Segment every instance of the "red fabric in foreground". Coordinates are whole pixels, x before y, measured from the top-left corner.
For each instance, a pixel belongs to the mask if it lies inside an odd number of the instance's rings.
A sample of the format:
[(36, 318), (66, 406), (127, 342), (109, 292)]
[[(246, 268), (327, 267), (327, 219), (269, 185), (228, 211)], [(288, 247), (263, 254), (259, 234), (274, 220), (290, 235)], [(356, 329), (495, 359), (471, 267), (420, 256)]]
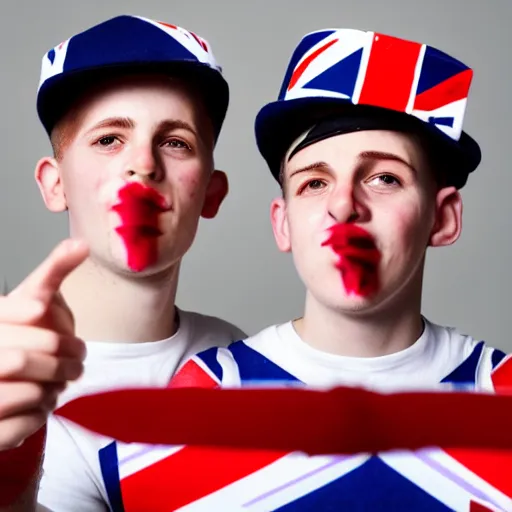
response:
[(40, 467), (43, 453), (46, 436), (46, 426), (25, 440), (25, 441), (20, 447), (13, 449), (4, 451), (0, 451), (0, 507), (5, 507), (14, 504), (28, 486), (33, 480)]
[(81, 397), (64, 405), (55, 413), (94, 431), (121, 441), (154, 444), (180, 444), (287, 451), (300, 451), (310, 454), (349, 454), (400, 449), (413, 450), (430, 446), (440, 446), (446, 449), (461, 448), (512, 450), (512, 396), (459, 392), (415, 392), (383, 394), (356, 388), (341, 387), (328, 391), (289, 388), (285, 389), (205, 389), (195, 388), (119, 390)]

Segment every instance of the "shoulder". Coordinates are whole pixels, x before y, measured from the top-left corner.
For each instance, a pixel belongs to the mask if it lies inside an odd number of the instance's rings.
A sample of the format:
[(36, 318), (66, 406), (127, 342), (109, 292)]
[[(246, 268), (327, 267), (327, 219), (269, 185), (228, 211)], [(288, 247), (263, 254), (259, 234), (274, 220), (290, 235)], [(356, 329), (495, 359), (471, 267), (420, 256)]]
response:
[(179, 371), (171, 381), (171, 386), (176, 387), (192, 386), (211, 387), (225, 386), (229, 387), (241, 385), (240, 371), (244, 366), (257, 364), (269, 360), (264, 356), (266, 342), (274, 338), (275, 326), (267, 328), (252, 336), (232, 342), (223, 346), (211, 346), (194, 354)]
[(232, 323), (218, 317), (198, 313), (189, 311), (179, 310), (180, 324), (180, 329), (187, 331), (187, 337), (190, 341), (190, 345), (191, 355), (214, 346), (226, 346), (235, 341), (247, 338), (247, 334), (237, 326)]
[(509, 381), (512, 386), (512, 358), (502, 350), (491, 345), (486, 341), (472, 336), (455, 327), (442, 326), (429, 322), (429, 326), (446, 361), (450, 361), (453, 368), (450, 374), (446, 376), (447, 381), (460, 382), (461, 384), (472, 383), (478, 388), (491, 390), (495, 388), (495, 382), (498, 374), (502, 377), (506, 373), (510, 374)]

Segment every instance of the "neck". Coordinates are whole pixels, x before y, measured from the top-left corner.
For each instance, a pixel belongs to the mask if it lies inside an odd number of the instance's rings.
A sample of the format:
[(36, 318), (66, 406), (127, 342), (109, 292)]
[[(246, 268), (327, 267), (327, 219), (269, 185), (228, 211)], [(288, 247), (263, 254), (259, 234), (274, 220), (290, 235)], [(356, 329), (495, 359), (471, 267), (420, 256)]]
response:
[(334, 354), (352, 357), (378, 357), (401, 351), (412, 345), (421, 335), (423, 324), (421, 314), (421, 275), (406, 292), (401, 293), (389, 300), (377, 310), (373, 310), (369, 312), (351, 312), (347, 313), (325, 307), (308, 294), (306, 301), (305, 313), (303, 317), (295, 322), (295, 328), (304, 341), (317, 349)]
[(166, 339), (174, 334), (176, 315), (174, 307), (179, 273), (179, 264), (155, 276), (145, 277), (120, 276), (88, 259), (64, 280), (61, 290), (64, 298), (74, 315), (77, 336), (85, 340), (99, 341), (140, 343)]

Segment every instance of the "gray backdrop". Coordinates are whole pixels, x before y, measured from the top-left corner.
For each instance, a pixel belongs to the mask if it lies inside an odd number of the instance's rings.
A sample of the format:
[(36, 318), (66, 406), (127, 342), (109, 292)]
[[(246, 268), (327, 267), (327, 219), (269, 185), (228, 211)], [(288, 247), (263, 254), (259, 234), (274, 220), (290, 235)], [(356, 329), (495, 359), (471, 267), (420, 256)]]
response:
[(509, 293), (511, 282), (512, 232), (509, 228), (511, 210), (512, 176), (509, 166), (511, 143), (509, 131), (512, 112), (510, 96), (512, 36), (512, 0), (261, 0), (252, 2), (241, 0), (87, 0), (3, 1), (1, 5), (0, 32), (2, 121), (0, 163), (4, 179), (0, 194), (1, 271), (12, 288), (67, 234), (66, 216), (47, 213), (32, 176), (36, 160), (50, 149), (36, 115), (35, 98), (42, 54), (69, 36), (107, 18), (123, 13), (140, 15), (181, 25), (208, 38), (232, 88), (230, 109), (216, 155), (217, 165), (228, 172), (232, 190), (217, 219), (202, 222), (196, 242), (183, 266), (178, 305), (227, 318), (251, 333), (265, 326), (301, 314), (304, 292), (289, 255), (280, 255), (274, 244), (268, 216), (269, 204), (278, 189), (256, 149), (253, 134), (253, 119), (260, 106), (276, 97), (285, 67), (294, 47), (304, 33), (322, 28), (355, 28), (378, 31), (431, 44), (450, 53), (471, 65), (476, 71), (464, 128), (481, 143), (484, 161), (463, 191), (465, 204), (463, 236), (455, 246), (429, 252), (424, 297), (424, 313), (436, 322), (454, 325), (501, 348), (512, 350), (512, 338), (508, 337)]

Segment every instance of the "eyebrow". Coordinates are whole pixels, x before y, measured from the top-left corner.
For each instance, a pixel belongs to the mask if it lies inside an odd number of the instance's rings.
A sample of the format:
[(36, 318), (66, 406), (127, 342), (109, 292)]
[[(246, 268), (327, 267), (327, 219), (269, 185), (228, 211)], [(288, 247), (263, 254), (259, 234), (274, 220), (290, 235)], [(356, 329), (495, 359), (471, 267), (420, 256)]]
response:
[(85, 133), (88, 134), (96, 130), (107, 128), (115, 128), (130, 129), (134, 128), (135, 124), (133, 120), (127, 117), (110, 117), (102, 120), (96, 124)]
[(200, 138), (196, 130), (188, 123), (184, 121), (176, 119), (168, 119), (160, 123), (158, 127), (158, 131), (171, 131), (177, 129), (183, 129), (188, 131), (198, 138)]
[(401, 163), (406, 166), (410, 169), (415, 173), (417, 172), (413, 165), (397, 155), (393, 153), (384, 152), (378, 151), (365, 151), (359, 154), (359, 159), (382, 160), (386, 160), (395, 161)]
[[(366, 160), (389, 160), (398, 162), (408, 167), (412, 172), (417, 173), (415, 167), (404, 159), (393, 153), (378, 151), (364, 151), (359, 154), (359, 159)], [(327, 170), (332, 167), (324, 161), (318, 161), (297, 169), (290, 173), (287, 179), (291, 179), (294, 176), (301, 173), (318, 170)]]
[(290, 174), (287, 179), (290, 179), (297, 174), (306, 172), (330, 168), (330, 166), (324, 161), (319, 161), (312, 163), (298, 169), (297, 169), (290, 173)]
[[(105, 128), (133, 129), (136, 123), (130, 117), (110, 117), (100, 121), (87, 131), (88, 134), (97, 130)], [(195, 136), (199, 138), (197, 131), (188, 123), (184, 121), (176, 119), (169, 119), (161, 122), (158, 126), (158, 131), (162, 132), (165, 131), (170, 131), (178, 129), (183, 129), (189, 131)]]

